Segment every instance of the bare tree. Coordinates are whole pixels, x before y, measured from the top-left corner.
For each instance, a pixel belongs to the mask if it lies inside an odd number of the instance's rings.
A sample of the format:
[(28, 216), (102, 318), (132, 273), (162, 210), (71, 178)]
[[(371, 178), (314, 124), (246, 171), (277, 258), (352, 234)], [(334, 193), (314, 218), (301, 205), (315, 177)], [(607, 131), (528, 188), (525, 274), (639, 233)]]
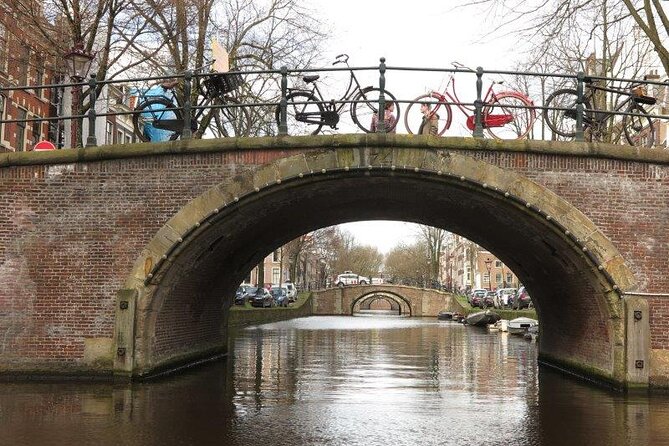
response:
[[(210, 57), (209, 46), (212, 38), (217, 38), (229, 53), (229, 66), (236, 71), (255, 71), (276, 69), (284, 65), (291, 67), (309, 67), (318, 56), (325, 34), (314, 14), (297, 0), (141, 0), (130, 0), (156, 37), (153, 41), (143, 41), (136, 44), (134, 49), (140, 54), (153, 53), (149, 70), (152, 74), (164, 76), (206, 66)], [(245, 76), (243, 85), (235, 93), (239, 101), (246, 103), (265, 103), (278, 101), (279, 89), (279, 77), (267, 74), (254, 74)], [(274, 121), (274, 107), (268, 106), (251, 107), (251, 134), (271, 134), (276, 131)], [(190, 100), (195, 101), (202, 92), (197, 84)], [(217, 111), (211, 111), (203, 117), (204, 122), (209, 122)], [(212, 126), (213, 136), (219, 136), (216, 129)], [(195, 137), (203, 136), (201, 131)]]
[(428, 254), (429, 250), (424, 240), (419, 240), (412, 244), (400, 244), (394, 248), (385, 256), (384, 265), (385, 274), (395, 281), (406, 282), (415, 285), (423, 285), (426, 278), (430, 276), (432, 270)]
[[(625, 0), (621, 1), (605, 0), (475, 0), (462, 3), (466, 7), (475, 7), (487, 6), (489, 15), (497, 25), (489, 34), (512, 33), (522, 36), (524, 41), (532, 42), (535, 49), (528, 59), (532, 62), (540, 60), (542, 55), (552, 54), (555, 63), (570, 66), (581, 64), (583, 69), (588, 55), (594, 52), (599, 59), (612, 61), (617, 55), (629, 52), (634, 43), (643, 40), (650, 43), (666, 73), (669, 73), (669, 51), (666, 44), (669, 31), (669, 21), (660, 0)], [(633, 65), (639, 59), (631, 58), (626, 62)]]
[(429, 264), (429, 272), (428, 279), (431, 281), (436, 281), (439, 279), (441, 256), (447, 240), (450, 235), (448, 231), (438, 228), (425, 225), (418, 225), (418, 238), (424, 243), (426, 250), (426, 254)]

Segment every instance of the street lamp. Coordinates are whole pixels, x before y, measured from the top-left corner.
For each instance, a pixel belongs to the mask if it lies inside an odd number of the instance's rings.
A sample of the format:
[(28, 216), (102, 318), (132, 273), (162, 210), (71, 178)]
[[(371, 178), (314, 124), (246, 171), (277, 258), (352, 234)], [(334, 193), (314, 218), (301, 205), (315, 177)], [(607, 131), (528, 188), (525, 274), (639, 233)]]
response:
[[(81, 83), (85, 78), (90, 69), (93, 56), (85, 51), (82, 43), (76, 43), (64, 57), (67, 65), (67, 70), (73, 83)], [(72, 85), (72, 116), (78, 116), (81, 112), (80, 104), (81, 100), (82, 85)], [(81, 147), (79, 133), (79, 118), (71, 118), (71, 148)]]
[(505, 288), (507, 287), (507, 283), (506, 278), (504, 267), (505, 268), (503, 261), (502, 263), (501, 261), (501, 270), (502, 276), (503, 288)]
[(491, 271), (492, 259), (488, 258), (484, 261), (487, 271), (488, 275), (488, 280), (489, 290), (492, 291), (491, 278)]

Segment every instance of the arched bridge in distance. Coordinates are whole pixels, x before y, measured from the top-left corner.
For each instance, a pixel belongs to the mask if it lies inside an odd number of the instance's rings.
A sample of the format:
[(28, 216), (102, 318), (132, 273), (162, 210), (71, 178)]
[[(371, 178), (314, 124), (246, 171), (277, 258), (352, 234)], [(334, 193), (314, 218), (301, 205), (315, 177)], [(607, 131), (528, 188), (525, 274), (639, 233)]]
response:
[(227, 352), (228, 312), (237, 285), (264, 256), (295, 237), (318, 228), (350, 221), (379, 219), (407, 221), (435, 226), (463, 235), (495, 253), (530, 290), (541, 322), (539, 360), (618, 386), (669, 386), (669, 151), (597, 144), (492, 140), (399, 135), (368, 134), (323, 136), (200, 140), (0, 155), (0, 276), (2, 373), (85, 374), (134, 378)]
[(377, 285), (357, 285), (331, 288), (312, 292), (312, 311), (314, 315), (352, 315), (358, 313), (362, 310), (369, 309), (372, 302), (379, 299), (389, 302), (391, 310), (396, 311), (399, 315), (421, 317), (436, 317), (441, 310), (462, 312), (464, 310), (452, 294), (436, 290), (399, 285), (387, 284), (379, 284)]

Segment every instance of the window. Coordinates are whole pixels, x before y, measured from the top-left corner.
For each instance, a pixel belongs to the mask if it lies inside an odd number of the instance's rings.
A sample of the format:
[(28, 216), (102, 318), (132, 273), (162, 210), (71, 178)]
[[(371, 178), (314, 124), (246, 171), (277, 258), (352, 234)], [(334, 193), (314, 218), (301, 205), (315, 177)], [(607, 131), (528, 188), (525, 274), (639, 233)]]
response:
[(483, 282), (489, 284), (490, 284), (490, 276), (487, 272), (483, 274)]
[[(34, 145), (40, 141), (41, 141), (42, 137), (41, 132), (42, 122), (40, 121), (33, 121), (32, 124), (32, 144)], [(36, 115), (35, 118), (40, 118), (40, 117)]]
[[(0, 120), (4, 119), (5, 115), (5, 97), (2, 95), (0, 95)], [(2, 141), (4, 133), (4, 128), (5, 124), (0, 124), (0, 145)]]
[(7, 63), (7, 52), (8, 44), (7, 46), (8, 41), (6, 28), (4, 24), (0, 23), (0, 71), (4, 71)]
[(279, 284), (279, 286), (281, 281), (280, 274), (280, 270), (278, 267), (274, 267), (273, 269), (272, 267), (272, 283), (275, 284)]
[[(36, 53), (35, 56), (35, 85), (40, 85), (44, 84), (44, 60), (41, 55)], [(39, 89), (39, 95), (43, 97), (45, 89)]]
[(28, 68), (30, 60), (30, 48), (23, 46), (21, 52), (22, 50), (21, 56), (19, 62), (19, 72), (18, 81), (20, 86), (26, 86), (28, 83)]
[(124, 135), (123, 131), (119, 130), (118, 129), (117, 134), (116, 143), (121, 144), (125, 143), (124, 139)]
[(498, 268), (502, 267), (502, 262), (500, 260), (496, 260), (495, 263), (495, 267)]
[(279, 250), (275, 250), (273, 253), (273, 262), (279, 262), (280, 260), (280, 254)]
[(130, 134), (125, 134), (125, 144), (128, 144), (132, 143), (132, 138)]
[(105, 144), (113, 144), (113, 123), (112, 123), (108, 121), (106, 123)]
[(497, 274), (496, 272), (496, 283), (502, 283), (502, 274), (498, 272)]
[(17, 122), (17, 131), (16, 144), (15, 151), (25, 151), (25, 136), (26, 122), (21, 120), (25, 120), (27, 115), (27, 111), (19, 108), (17, 118), (20, 122)]
[(509, 285), (510, 284), (513, 282), (513, 277), (512, 273), (507, 273), (506, 276), (506, 281)]

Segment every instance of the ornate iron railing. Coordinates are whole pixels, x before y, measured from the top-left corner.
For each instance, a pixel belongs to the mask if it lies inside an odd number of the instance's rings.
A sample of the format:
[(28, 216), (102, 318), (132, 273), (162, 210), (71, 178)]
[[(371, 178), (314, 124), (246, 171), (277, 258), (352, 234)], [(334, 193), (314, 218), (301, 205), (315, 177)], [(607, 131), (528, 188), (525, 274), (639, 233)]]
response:
[[(18, 119), (0, 115), (0, 126), (8, 127), (22, 123), (69, 122), (87, 120), (88, 132), (85, 147), (97, 146), (96, 125), (99, 117), (118, 116), (133, 116), (144, 112), (136, 108), (125, 111), (97, 111), (98, 92), (111, 85), (131, 85), (140, 83), (159, 82), (169, 79), (182, 79), (181, 101), (174, 103), (174, 110), (178, 110), (183, 116), (183, 128), (177, 132), (182, 139), (191, 138), (194, 126), (191, 121), (197, 111), (204, 109), (265, 108), (265, 113), (271, 114), (272, 109), (277, 110), (276, 135), (287, 135), (290, 130), (287, 122), (289, 106), (311, 103), (326, 107), (365, 103), (369, 105), (370, 100), (345, 97), (335, 100), (318, 99), (306, 101), (289, 101), (291, 90), (288, 82), (289, 76), (315, 73), (348, 71), (355, 73), (374, 71), (378, 72), (378, 98), (374, 98), (374, 108), (383, 111), (388, 100), (386, 96), (387, 74), (391, 72), (462, 74), (474, 75), (474, 80), (469, 87), (476, 93), (473, 102), (438, 100), (439, 104), (471, 107), (473, 111), (472, 136), (479, 139), (484, 136), (483, 130), (487, 127), (484, 114), (487, 105), (483, 92), (483, 80), (485, 76), (512, 76), (522, 78), (555, 79), (572, 80), (575, 86), (574, 141), (585, 141), (585, 117), (603, 113), (613, 116), (639, 116), (638, 113), (622, 110), (606, 110), (586, 107), (587, 99), (586, 90), (592, 83), (642, 85), (656, 85), (667, 89), (669, 83), (665, 81), (586, 76), (583, 72), (573, 74), (511, 71), (505, 70), (484, 70), (481, 66), (474, 70), (461, 66), (450, 68), (387, 67), (385, 59), (381, 57), (379, 66), (294, 69), (285, 67), (275, 70), (264, 70), (226, 73), (230, 76), (270, 76), (277, 86), (271, 99), (256, 98), (252, 101), (205, 105), (199, 105), (191, 103), (192, 81), (220, 77), (220, 73), (202, 73), (189, 71), (175, 75), (112, 80), (98, 80), (94, 74), (87, 81), (42, 85), (2, 87), (0, 91), (6, 102), (11, 102), (15, 92), (31, 90), (35, 92), (46, 89), (55, 90), (71, 89), (80, 91), (86, 89), (88, 113), (75, 112), (53, 116)], [(511, 108), (532, 109), (537, 114), (542, 114), (546, 111), (574, 112), (571, 107), (564, 108), (532, 103), (525, 105), (510, 105)], [(659, 113), (649, 113), (642, 115), (656, 121), (669, 120), (669, 115), (665, 114), (669, 104), (663, 103)], [(386, 132), (385, 113), (378, 115), (377, 132)], [(390, 99), (399, 104), (415, 104), (414, 98)], [(605, 89), (604, 91), (625, 94), (626, 88)], [(665, 102), (669, 97), (669, 92), (665, 91)], [(401, 116), (397, 116), (397, 125), (400, 125)], [(326, 116), (333, 119), (333, 115)]]

